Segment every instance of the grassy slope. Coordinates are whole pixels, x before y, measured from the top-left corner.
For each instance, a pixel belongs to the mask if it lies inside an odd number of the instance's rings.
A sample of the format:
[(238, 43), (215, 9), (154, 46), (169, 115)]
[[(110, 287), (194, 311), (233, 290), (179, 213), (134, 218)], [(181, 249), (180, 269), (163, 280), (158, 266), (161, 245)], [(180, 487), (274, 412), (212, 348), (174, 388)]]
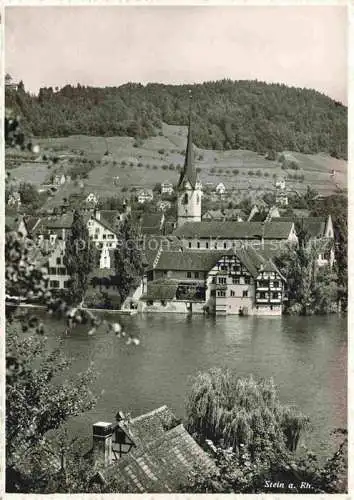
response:
[[(153, 187), (157, 182), (170, 181), (174, 184), (178, 178), (177, 170), (162, 169), (162, 165), (183, 165), (184, 157), (182, 153), (186, 145), (186, 127), (167, 125), (163, 126), (163, 135), (147, 139), (139, 148), (133, 147), (134, 139), (127, 137), (113, 137), (105, 139), (100, 137), (74, 136), (65, 138), (43, 139), (39, 140), (43, 151), (55, 151), (57, 155), (82, 151), (88, 159), (102, 159), (101, 164), (94, 168), (85, 182), (85, 191), (92, 191), (102, 197), (120, 194), (122, 187)], [(196, 166), (201, 168), (200, 176), (203, 184), (223, 182), (232, 193), (230, 199), (236, 200), (245, 195), (259, 193), (272, 189), (274, 184), (273, 173), (280, 178), (286, 178), (288, 174), (304, 174), (305, 178), (303, 182), (287, 180), (288, 191), (295, 190), (301, 193), (309, 185), (322, 194), (329, 194), (334, 191), (337, 183), (342, 189), (346, 187), (347, 162), (319, 154), (315, 155), (305, 155), (301, 153), (290, 153), (297, 159), (300, 169), (296, 172), (292, 170), (283, 171), (279, 163), (267, 160), (255, 152), (240, 150), (219, 151), (201, 150), (195, 148)], [(25, 164), (10, 171), (19, 180), (21, 179), (39, 184), (48, 179), (50, 172), (43, 164)], [(48, 206), (54, 206), (65, 196), (80, 189), (73, 185), (62, 187), (55, 197), (50, 201)], [(247, 175), (250, 170), (254, 172), (261, 169), (262, 177)], [(333, 168), (337, 172), (334, 180), (329, 174)], [(119, 175), (119, 184), (115, 186), (112, 179)], [(55, 171), (66, 171), (65, 163)], [(110, 156), (103, 156), (108, 146)], [(121, 164), (122, 160), (128, 163), (124, 168)], [(240, 170), (238, 176), (233, 173), (236, 169)], [(265, 172), (269, 172), (269, 177), (263, 177)], [(158, 152), (164, 148), (164, 155)], [(198, 160), (200, 153), (204, 158)], [(140, 162), (144, 166), (137, 166)], [(210, 169), (215, 169), (214, 174)]]

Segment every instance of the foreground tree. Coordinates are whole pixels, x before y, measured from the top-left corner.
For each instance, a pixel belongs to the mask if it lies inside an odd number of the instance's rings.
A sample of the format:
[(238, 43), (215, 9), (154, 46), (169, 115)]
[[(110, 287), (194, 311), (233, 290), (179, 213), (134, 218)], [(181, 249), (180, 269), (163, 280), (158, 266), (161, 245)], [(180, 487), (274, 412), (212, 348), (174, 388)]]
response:
[(348, 446), (346, 429), (338, 429), (333, 432), (340, 439), (334, 454), (325, 460), (305, 448), (300, 455), (288, 452), (272, 456), (267, 460), (252, 461), (247, 451), (240, 457), (228, 450), (211, 446), (218, 471), (207, 476), (201, 470), (189, 477), (189, 484), (181, 493), (288, 493), (347, 493), (347, 472), (348, 468), (347, 459)]
[(236, 456), (240, 456), (247, 452), (252, 460), (262, 459), (266, 456), (286, 450), (296, 450), (302, 431), (308, 428), (309, 422), (308, 418), (293, 408), (282, 405), (279, 400), (276, 389), (272, 380), (255, 381), (252, 377), (244, 379), (237, 378), (233, 373), (219, 369), (212, 369), (205, 373), (199, 373), (195, 380), (187, 400), (186, 409), (188, 430), (202, 442), (209, 440), (225, 449), (230, 448)]
[(285, 493), (346, 492), (347, 454), (347, 439), (345, 430), (336, 430), (336, 434), (341, 436), (337, 449), (331, 457), (324, 461), (313, 453), (305, 448), (299, 453), (298, 447), (302, 433), (309, 428), (309, 419), (293, 408), (281, 404), (272, 380), (264, 380), (257, 382), (252, 378), (238, 378), (230, 372), (219, 369), (212, 369), (205, 373), (200, 373), (195, 379), (187, 400), (187, 426), (201, 445), (213, 455), (218, 469), (214, 474), (206, 476), (202, 470), (190, 477), (190, 483), (183, 493)]
[[(89, 464), (77, 459), (77, 450), (70, 451), (73, 447), (72, 439), (67, 439), (65, 456), (47, 439), (50, 432), (57, 438), (68, 419), (92, 408), (96, 399), (91, 390), (91, 385), (95, 376), (93, 368), (73, 378), (62, 379), (62, 375), (65, 369), (69, 367), (70, 362), (61, 355), (59, 342), (58, 347), (54, 350), (47, 345), (43, 321), (32, 310), (18, 307), (16, 302), (6, 304), (6, 446), (6, 487), (8, 492), (89, 492)], [(47, 289), (47, 270), (43, 265), (43, 256), (41, 250), (35, 247), (33, 242), (14, 232), (7, 232), (6, 237), (5, 253), (6, 271), (6, 292), (8, 296), (20, 295), (30, 301), (38, 299), (47, 306), (47, 312), (63, 323), (63, 331), (67, 322), (73, 327), (79, 324), (87, 325), (90, 335), (99, 327), (107, 328), (107, 332), (123, 338), (129, 343), (137, 344), (138, 340), (126, 334), (118, 323), (113, 324), (94, 316), (91, 312), (81, 307), (72, 307), (59, 298), (53, 297), (51, 291)], [(45, 465), (48, 455), (52, 455), (52, 460)]]

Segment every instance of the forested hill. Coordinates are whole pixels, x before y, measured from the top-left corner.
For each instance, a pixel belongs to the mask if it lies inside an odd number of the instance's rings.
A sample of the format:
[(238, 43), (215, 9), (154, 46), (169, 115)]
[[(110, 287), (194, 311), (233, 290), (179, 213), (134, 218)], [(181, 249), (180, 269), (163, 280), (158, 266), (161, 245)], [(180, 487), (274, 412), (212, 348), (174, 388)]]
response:
[(61, 89), (43, 88), (36, 97), (26, 92), (22, 83), (17, 91), (6, 90), (6, 105), (23, 116), (28, 130), (35, 136), (50, 137), (80, 134), (103, 136), (132, 136), (143, 139), (149, 136), (158, 134), (163, 121), (169, 124), (186, 125), (188, 118), (188, 90), (193, 89), (193, 111), (194, 143), (203, 149), (247, 149), (259, 152), (291, 150), (306, 153), (325, 152), (336, 157), (347, 158), (347, 107), (313, 90), (293, 88), (278, 84), (268, 84), (256, 81), (236, 81), (224, 80), (193, 85), (135, 84), (126, 84), (119, 87), (96, 88), (80, 86), (66, 86)]

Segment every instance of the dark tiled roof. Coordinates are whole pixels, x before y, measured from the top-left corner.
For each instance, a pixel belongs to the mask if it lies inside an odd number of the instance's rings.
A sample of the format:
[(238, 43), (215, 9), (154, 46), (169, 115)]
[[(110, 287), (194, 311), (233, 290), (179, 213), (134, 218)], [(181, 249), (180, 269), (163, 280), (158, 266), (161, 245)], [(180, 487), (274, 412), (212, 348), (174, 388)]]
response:
[(147, 290), (146, 294), (141, 298), (144, 300), (173, 300), (176, 296), (178, 286), (178, 282), (171, 280), (158, 280), (149, 282), (147, 286)]
[(261, 222), (245, 222), (227, 221), (223, 222), (215, 221), (207, 221), (187, 223), (180, 227), (173, 234), (176, 236), (183, 238), (238, 239), (260, 239), (264, 230), (264, 239), (287, 239), (290, 233), (293, 223), (292, 221), (280, 221), (277, 219), (263, 225)]
[[(307, 231), (308, 231), (311, 237), (315, 237), (319, 238), (324, 236), (325, 234), (327, 219), (324, 215), (323, 217), (297, 217), (297, 222), (301, 228), (301, 226)], [(275, 220), (282, 222), (287, 221), (294, 221), (294, 218), (286, 217), (281, 217)]]
[(33, 216), (27, 216), (25, 217), (24, 218), (24, 222), (26, 226), (28, 233), (31, 234), (31, 233), (36, 226), (40, 219), (39, 217)]
[(126, 421), (120, 422), (120, 427), (123, 428), (134, 442), (136, 446), (149, 443), (150, 442), (165, 434), (165, 432), (175, 425), (176, 418), (172, 411), (165, 405), (152, 411)]
[(179, 487), (187, 483), (190, 474), (201, 469), (208, 473), (216, 471), (216, 467), (211, 459), (200, 447), (181, 424), (166, 431), (142, 446), (134, 447), (129, 454), (119, 460), (104, 472), (104, 476), (114, 477), (120, 491), (141, 493), (145, 492), (154, 493), (166, 493), (177, 492)]
[[(253, 276), (257, 276), (261, 267), (264, 271), (279, 272), (272, 260), (277, 255), (281, 254), (284, 245), (278, 247), (268, 244), (262, 245), (258, 244), (256, 248), (249, 246), (235, 249), (211, 251), (202, 251), (186, 250), (183, 252), (162, 252), (155, 269), (167, 271), (171, 270), (198, 271), (209, 272), (223, 256), (235, 254)], [(150, 298), (161, 299), (174, 297), (163, 297), (159, 295), (157, 288), (154, 294)]]
[(96, 219), (100, 222), (102, 222), (102, 224), (106, 226), (113, 231), (115, 231), (115, 226), (119, 219), (120, 212), (116, 210), (99, 210), (100, 215), (100, 219)]
[(17, 216), (6, 215), (5, 218), (5, 228), (10, 231), (17, 231), (19, 223), (19, 217)]
[(164, 217), (163, 213), (159, 212), (155, 213), (147, 213), (139, 211), (133, 211), (132, 214), (132, 219), (140, 228), (142, 233), (147, 235), (156, 234), (161, 234), (163, 218)]
[(312, 237), (323, 237), (325, 234), (327, 218), (325, 217), (310, 217), (306, 218), (300, 219), (300, 226), (302, 225), (305, 230), (307, 230)]
[(160, 250), (160, 248), (165, 251), (170, 251), (174, 250), (178, 251), (182, 245), (178, 240), (178, 239), (172, 236), (150, 235), (145, 235), (142, 244), (142, 248), (148, 268), (152, 268), (154, 262)]
[(226, 251), (210, 251), (202, 250), (204, 251), (185, 250), (178, 252), (174, 251), (166, 252), (162, 252), (155, 268), (157, 270), (173, 270), (196, 271), (209, 271), (224, 254), (225, 256)]
[(245, 218), (246, 216), (244, 212), (240, 209), (226, 209), (224, 210), (210, 210), (205, 213), (202, 218), (202, 219), (209, 220), (231, 220), (239, 218), (237, 217)]

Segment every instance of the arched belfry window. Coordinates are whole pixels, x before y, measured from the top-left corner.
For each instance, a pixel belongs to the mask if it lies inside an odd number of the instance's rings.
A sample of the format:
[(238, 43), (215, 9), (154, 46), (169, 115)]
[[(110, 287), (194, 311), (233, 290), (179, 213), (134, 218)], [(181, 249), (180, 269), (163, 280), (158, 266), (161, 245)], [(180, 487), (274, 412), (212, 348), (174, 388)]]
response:
[(184, 195), (183, 202), (184, 204), (188, 204), (188, 193), (185, 193)]

